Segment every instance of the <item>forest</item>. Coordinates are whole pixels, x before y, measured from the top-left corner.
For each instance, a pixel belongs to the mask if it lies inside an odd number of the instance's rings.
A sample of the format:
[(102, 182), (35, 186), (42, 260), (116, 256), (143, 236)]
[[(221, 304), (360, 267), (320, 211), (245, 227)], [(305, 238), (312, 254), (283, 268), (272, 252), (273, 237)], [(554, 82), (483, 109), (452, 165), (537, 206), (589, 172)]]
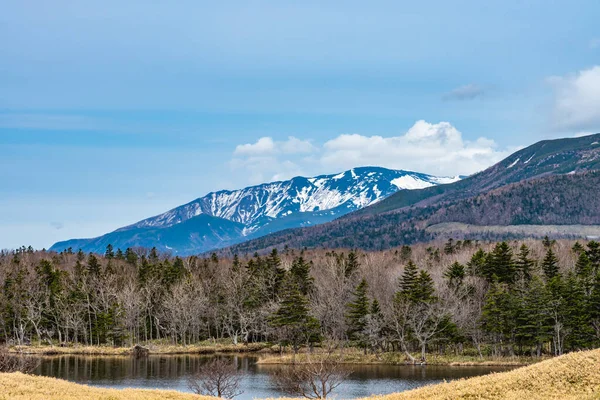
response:
[(571, 351), (598, 347), (600, 343), (600, 243), (593, 241), (545, 240), (490, 242), (452, 239), (373, 252), (317, 249), (271, 251), (265, 255), (242, 255), (229, 258), (191, 256), (184, 258), (142, 249), (114, 249), (109, 244), (104, 255), (90, 254), (68, 250), (58, 253), (23, 248), (0, 252), (0, 343), (12, 345), (46, 344), (56, 346), (74, 344), (124, 346), (154, 342), (187, 345), (210, 339), (228, 339), (237, 344), (260, 342), (278, 343), (291, 351), (319, 345), (322, 341), (335, 341), (370, 352), (400, 352), (410, 362), (424, 362), (430, 353), (472, 353), (481, 357), (558, 355)]

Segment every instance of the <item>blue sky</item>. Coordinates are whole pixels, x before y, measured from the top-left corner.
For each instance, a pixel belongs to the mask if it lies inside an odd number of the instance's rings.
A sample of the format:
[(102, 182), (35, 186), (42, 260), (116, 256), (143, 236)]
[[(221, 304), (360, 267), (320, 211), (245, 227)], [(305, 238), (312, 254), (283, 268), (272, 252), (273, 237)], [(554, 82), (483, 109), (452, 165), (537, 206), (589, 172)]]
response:
[(95, 236), (166, 210), (214, 190), (236, 188), (268, 180), (335, 172), (354, 166), (375, 164), (441, 175), (468, 174), (492, 164), (516, 149), (542, 139), (600, 131), (600, 4), (596, 1), (422, 1), (418, 2), (310, 1), (295, 2), (243, 1), (58, 1), (49, 2), (4, 0), (0, 18), (0, 248), (12, 248), (23, 244), (41, 248), (63, 239)]

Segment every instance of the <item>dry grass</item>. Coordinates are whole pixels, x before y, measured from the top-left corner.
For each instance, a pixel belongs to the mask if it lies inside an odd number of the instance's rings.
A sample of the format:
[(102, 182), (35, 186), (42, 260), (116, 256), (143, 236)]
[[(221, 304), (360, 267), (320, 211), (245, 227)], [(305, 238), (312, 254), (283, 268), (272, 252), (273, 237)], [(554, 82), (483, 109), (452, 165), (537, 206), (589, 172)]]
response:
[(209, 397), (172, 391), (135, 389), (108, 389), (91, 387), (53, 378), (33, 376), (20, 373), (12, 373), (8, 374), (0, 374), (0, 400), (75, 400), (79, 399), (94, 400), (202, 400), (214, 399)]
[(371, 397), (370, 400), (440, 400), (463, 399), (546, 400), (552, 399), (571, 400), (583, 400), (600, 399), (600, 349), (591, 351), (572, 353), (536, 364), (511, 371), (434, 385), (410, 391), (383, 396)]
[[(202, 354), (225, 353), (236, 353), (255, 352), (271, 348), (268, 344), (260, 343), (251, 343), (247, 345), (240, 344), (203, 342), (202, 343), (185, 346), (180, 345), (158, 344), (150, 344), (143, 346), (149, 349), (149, 354)], [(10, 348), (10, 352), (24, 354), (49, 355), (64, 355), (68, 354), (83, 355), (120, 355), (127, 356), (132, 354), (132, 348), (126, 347), (98, 346), (88, 346), (74, 345), (62, 347), (50, 346), (15, 346)]]
[[(545, 360), (543, 358), (519, 357), (483, 358), (483, 360), (476, 356), (463, 356), (449, 355), (429, 354), (427, 358), (428, 365), (469, 366), (524, 366)], [(396, 352), (373, 354), (367, 354), (366, 356), (362, 350), (353, 348), (348, 348), (343, 350), (341, 358), (341, 362), (347, 364), (375, 364), (398, 365), (406, 364), (407, 360), (404, 354)], [(287, 353), (282, 355), (271, 355), (263, 357), (257, 362), (260, 364), (290, 364), (295, 360), (297, 362), (303, 362), (306, 358), (306, 353), (300, 353), (294, 357), (292, 354)], [(318, 356), (318, 349), (315, 349), (317, 353), (312, 355), (313, 357)], [(421, 355), (414, 355), (417, 360)]]

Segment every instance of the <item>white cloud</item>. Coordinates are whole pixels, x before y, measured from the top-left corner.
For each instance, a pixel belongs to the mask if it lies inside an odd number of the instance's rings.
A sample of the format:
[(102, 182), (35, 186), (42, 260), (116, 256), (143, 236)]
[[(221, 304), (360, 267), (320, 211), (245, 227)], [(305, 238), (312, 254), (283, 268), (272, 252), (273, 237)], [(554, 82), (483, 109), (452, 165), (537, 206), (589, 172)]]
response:
[(326, 166), (335, 167), (344, 169), (362, 165), (375, 165), (398, 169), (404, 169), (441, 175), (471, 174), (489, 166), (508, 155), (508, 151), (498, 151), (493, 140), (480, 138), (475, 141), (465, 141), (459, 131), (448, 122), (433, 124), (420, 120), (415, 123), (404, 135), (387, 137), (378, 136), (348, 135), (341, 135), (325, 143), (324, 147), (325, 153), (321, 159), (321, 163)]
[[(274, 149), (270, 154), (259, 155), (255, 152), (239, 152), (240, 147), (253, 145), (237, 146), (231, 164), (232, 169), (246, 173), (250, 183), (254, 184), (274, 180), (281, 180), (300, 175), (313, 175), (337, 172), (355, 167), (368, 165), (410, 170), (445, 176), (462, 174), (466, 175), (482, 170), (509, 155), (509, 150), (499, 150), (493, 140), (481, 137), (473, 141), (464, 140), (460, 131), (446, 121), (434, 124), (419, 120), (403, 135), (385, 137), (354, 134), (343, 134), (327, 141), (320, 147), (315, 146), (309, 141), (292, 138), (274, 145)], [(284, 150), (284, 146), (290, 146), (289, 152)], [(298, 150), (294, 154), (291, 149)], [(264, 137), (254, 144), (258, 144)]]
[(481, 96), (485, 94), (485, 90), (482, 86), (475, 84), (469, 84), (456, 88), (449, 92), (444, 94), (442, 97), (443, 100), (472, 100)]
[(249, 143), (236, 146), (234, 153), (234, 155), (243, 156), (260, 156), (271, 155), (279, 153), (292, 154), (309, 153), (315, 150), (315, 148), (309, 140), (302, 140), (290, 135), (286, 141), (275, 141), (270, 137), (262, 137), (252, 144)]
[(563, 77), (552, 77), (548, 80), (554, 90), (553, 105), (551, 116), (553, 126), (559, 130), (582, 131), (600, 131), (600, 66), (595, 66), (589, 69), (580, 71), (576, 74)]
[(245, 144), (237, 146), (234, 152), (235, 155), (252, 156), (256, 156), (272, 154), (275, 150), (275, 144), (271, 137), (261, 137), (256, 143), (252, 144)]

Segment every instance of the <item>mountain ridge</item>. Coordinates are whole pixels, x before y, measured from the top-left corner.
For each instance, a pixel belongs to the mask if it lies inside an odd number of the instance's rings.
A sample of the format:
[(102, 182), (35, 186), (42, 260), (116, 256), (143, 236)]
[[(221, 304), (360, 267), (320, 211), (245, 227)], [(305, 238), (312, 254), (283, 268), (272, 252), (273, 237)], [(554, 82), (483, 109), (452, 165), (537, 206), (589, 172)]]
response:
[[(313, 177), (295, 177), (285, 181), (276, 181), (234, 190), (223, 190), (209, 193), (183, 205), (118, 229), (105, 235), (89, 239), (72, 239), (54, 244), (50, 249), (59, 251), (70, 248), (102, 253), (109, 242), (115, 247), (156, 247), (160, 250), (186, 254), (197, 253), (225, 246), (288, 228), (308, 226), (328, 222), (336, 218), (377, 202), (399, 190), (420, 188), (457, 181), (461, 177), (439, 177), (411, 171), (386, 169), (382, 167), (358, 167), (337, 174), (321, 175)], [(191, 228), (186, 232), (181, 225)]]
[[(469, 200), (512, 184), (521, 185), (530, 180), (546, 185), (545, 177), (577, 175), (590, 171), (600, 170), (600, 133), (581, 137), (540, 141), (516, 152), (485, 170), (457, 182), (409, 191), (398, 192), (381, 201), (318, 227), (282, 231), (240, 244), (223, 251), (244, 253), (265, 250), (272, 247), (313, 247), (317, 246), (334, 247), (357, 247), (365, 249), (379, 249), (433, 239), (426, 230), (422, 220), (430, 217), (427, 213), (437, 208), (442, 209), (450, 207), (455, 203)], [(579, 194), (590, 199), (599, 192), (594, 186), (583, 189), (565, 184), (559, 187), (564, 191), (579, 190)], [(591, 208), (596, 202), (589, 201), (585, 203), (578, 203), (580, 207), (579, 214), (572, 216), (573, 221), (595, 211)], [(436, 222), (453, 222), (454, 215), (450, 212), (447, 218)], [(501, 219), (501, 215), (490, 210), (490, 218)], [(503, 201), (518, 194), (508, 191)], [(528, 189), (529, 197), (536, 193), (534, 189)], [(549, 193), (548, 187), (543, 187), (544, 192)], [(578, 197), (572, 197), (573, 201), (578, 201)], [(598, 177), (593, 173), (593, 180)], [(463, 222), (478, 222), (472, 220)], [(560, 222), (567, 223), (568, 219)]]

